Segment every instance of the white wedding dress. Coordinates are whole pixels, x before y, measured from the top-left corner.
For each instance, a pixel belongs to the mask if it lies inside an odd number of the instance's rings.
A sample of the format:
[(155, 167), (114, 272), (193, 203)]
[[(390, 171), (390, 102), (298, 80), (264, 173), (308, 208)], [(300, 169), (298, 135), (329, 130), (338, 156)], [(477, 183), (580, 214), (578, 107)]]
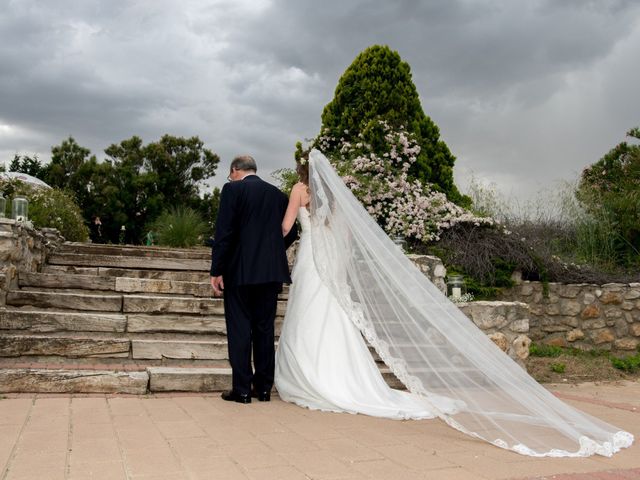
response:
[[(521, 454), (539, 457), (582, 457), (596, 454), (610, 456), (634, 443), (633, 435), (576, 409), (563, 402), (539, 384), (503, 352), (441, 292), (430, 282), (389, 238), (353, 195), (324, 155), (315, 149), (310, 154), (309, 190), (311, 212), (301, 208), (298, 217), (303, 229), (285, 319), (276, 356), (275, 384), (282, 399), (313, 409), (357, 413), (400, 419), (440, 418), (452, 427), (473, 437)], [(411, 393), (392, 390), (386, 385), (368, 349), (363, 336), (384, 362)]]
[[(313, 260), (311, 236), (310, 213), (306, 208), (299, 208), (298, 219), (302, 229), (285, 318), (276, 354), (275, 384), (281, 399), (312, 409), (336, 412), (358, 413), (395, 419), (419, 419), (432, 418), (436, 416), (430, 402), (423, 397), (392, 389), (385, 382), (359, 330), (320, 277)], [(438, 402), (441, 409), (452, 413), (455, 408), (455, 402), (443, 398), (430, 400)]]

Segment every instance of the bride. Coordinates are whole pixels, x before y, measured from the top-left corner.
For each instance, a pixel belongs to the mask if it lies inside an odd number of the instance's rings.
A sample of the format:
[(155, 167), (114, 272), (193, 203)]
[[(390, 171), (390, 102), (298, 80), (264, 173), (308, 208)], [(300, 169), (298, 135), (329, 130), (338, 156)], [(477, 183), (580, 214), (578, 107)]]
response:
[[(367, 213), (321, 153), (314, 149), (297, 163), (300, 182), (294, 186), (283, 224), (283, 233), (287, 233), (297, 218), (303, 229), (292, 279), (288, 305), (276, 355), (275, 384), (281, 398), (307, 408), (338, 412), (358, 413), (395, 419), (421, 419), (439, 417), (454, 428), (500, 447), (533, 456), (585, 456), (596, 454), (608, 456), (632, 444), (634, 436), (568, 406), (542, 387), (497, 347), (411, 263)], [(408, 392), (391, 389), (385, 382), (366, 344), (365, 339), (407, 388)]]

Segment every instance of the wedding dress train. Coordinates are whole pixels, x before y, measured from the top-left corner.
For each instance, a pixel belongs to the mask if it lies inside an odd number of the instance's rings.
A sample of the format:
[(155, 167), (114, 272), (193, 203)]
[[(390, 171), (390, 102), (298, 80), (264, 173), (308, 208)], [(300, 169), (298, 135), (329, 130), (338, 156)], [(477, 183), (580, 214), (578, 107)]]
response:
[[(437, 415), (428, 401), (422, 397), (390, 388), (383, 378), (359, 330), (349, 318), (347, 313), (321, 279), (313, 262), (309, 212), (306, 208), (299, 208), (298, 217), (302, 230), (295, 266), (292, 273), (293, 282), (289, 294), (289, 301), (276, 355), (275, 385), (282, 399), (305, 407), (327, 411), (357, 413), (397, 419), (417, 419), (432, 418)], [(438, 399), (441, 410), (452, 412), (455, 408), (455, 401), (448, 404), (446, 399)]]

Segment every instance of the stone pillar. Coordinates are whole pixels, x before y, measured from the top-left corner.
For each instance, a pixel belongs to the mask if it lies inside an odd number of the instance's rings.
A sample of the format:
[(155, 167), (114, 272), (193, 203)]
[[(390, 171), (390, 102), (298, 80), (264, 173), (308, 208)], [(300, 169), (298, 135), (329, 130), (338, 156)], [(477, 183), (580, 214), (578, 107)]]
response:
[(46, 229), (38, 230), (27, 224), (3, 217), (0, 221), (0, 306), (5, 306), (6, 291), (17, 287), (18, 272), (39, 272), (45, 263), (48, 253), (62, 243), (64, 239), (56, 229)]

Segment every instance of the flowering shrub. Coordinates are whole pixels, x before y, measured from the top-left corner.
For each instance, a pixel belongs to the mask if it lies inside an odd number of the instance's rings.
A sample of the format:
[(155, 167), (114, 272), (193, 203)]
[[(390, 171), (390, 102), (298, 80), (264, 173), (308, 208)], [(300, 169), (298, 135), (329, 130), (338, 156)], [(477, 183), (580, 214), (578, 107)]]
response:
[(357, 136), (355, 142), (331, 137), (327, 129), (315, 140), (315, 144), (322, 152), (333, 152), (330, 160), (346, 184), (369, 212), (389, 235), (401, 235), (427, 243), (438, 240), (442, 231), (460, 223), (471, 223), (477, 226), (495, 224), (494, 220), (477, 216), (448, 200), (445, 194), (435, 190), (433, 186), (409, 177), (409, 171), (420, 153), (420, 146), (413, 135), (403, 128), (393, 128), (383, 120), (371, 121)]
[(49, 189), (35, 187), (18, 180), (0, 181), (0, 191), (4, 191), (5, 197), (10, 198), (17, 195), (22, 195), (26, 197), (29, 203), (28, 208), (28, 217), (36, 228), (57, 228), (67, 241), (86, 241), (88, 237), (88, 229), (84, 223), (80, 209), (74, 199), (68, 194), (61, 190), (55, 188)]

